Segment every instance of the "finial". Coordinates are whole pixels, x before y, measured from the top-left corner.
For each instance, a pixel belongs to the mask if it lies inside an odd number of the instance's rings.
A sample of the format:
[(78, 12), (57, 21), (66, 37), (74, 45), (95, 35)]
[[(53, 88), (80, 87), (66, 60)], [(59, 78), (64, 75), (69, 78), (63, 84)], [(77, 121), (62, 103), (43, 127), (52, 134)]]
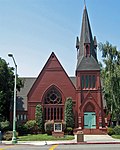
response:
[(84, 0), (84, 6), (86, 9), (86, 0)]
[(84, 5), (86, 5), (86, 1), (84, 0)]

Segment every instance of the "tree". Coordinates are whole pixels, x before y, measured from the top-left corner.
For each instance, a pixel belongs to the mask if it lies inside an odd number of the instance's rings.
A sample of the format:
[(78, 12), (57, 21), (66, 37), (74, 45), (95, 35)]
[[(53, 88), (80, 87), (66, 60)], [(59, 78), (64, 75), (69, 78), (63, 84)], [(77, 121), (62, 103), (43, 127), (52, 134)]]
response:
[(113, 46), (108, 42), (107, 42), (104, 44), (100, 43), (99, 46), (99, 48), (102, 53), (103, 60), (104, 64), (101, 70), (101, 74), (103, 82), (105, 97), (107, 103), (108, 113), (111, 113), (112, 119), (118, 122), (120, 119), (120, 97), (119, 99), (120, 91), (120, 53), (115, 46)]
[(41, 105), (37, 105), (36, 108), (35, 119), (39, 130), (42, 131), (43, 131), (43, 117), (42, 106)]
[(6, 120), (6, 121), (3, 122), (2, 120), (0, 123), (0, 131), (4, 132), (9, 130), (10, 128), (10, 122)]
[[(12, 99), (13, 99), (14, 83), (14, 68), (10, 67), (8, 67), (8, 65), (4, 59), (0, 58), (0, 121), (9, 120), (10, 108), (10, 104)], [(24, 86), (23, 85), (22, 81), (17, 77), (17, 87), (20, 91), (20, 87)]]
[(65, 118), (66, 126), (69, 127), (74, 128), (74, 118), (73, 109), (73, 105), (72, 98), (70, 97), (68, 98), (67, 99), (65, 103)]

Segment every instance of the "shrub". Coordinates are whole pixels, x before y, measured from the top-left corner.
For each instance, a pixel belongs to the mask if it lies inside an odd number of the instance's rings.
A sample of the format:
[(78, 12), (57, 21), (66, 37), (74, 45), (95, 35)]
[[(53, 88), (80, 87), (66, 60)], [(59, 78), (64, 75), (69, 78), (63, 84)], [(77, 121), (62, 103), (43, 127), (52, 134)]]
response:
[(10, 122), (6, 120), (7, 121), (2, 121), (0, 124), (0, 130), (3, 132), (8, 131), (10, 128)]
[(45, 131), (48, 135), (52, 135), (52, 131), (54, 131), (54, 121), (49, 121), (45, 123)]
[(38, 126), (38, 130), (42, 132), (43, 130), (43, 117), (42, 106), (41, 105), (37, 105), (36, 108), (35, 118), (37, 126)]
[(31, 134), (36, 133), (37, 129), (37, 125), (35, 120), (30, 120), (26, 122), (25, 127), (29, 134), (30, 133)]
[(65, 131), (66, 129), (66, 122), (62, 122), (62, 131)]
[(67, 127), (66, 132), (68, 135), (73, 135), (73, 129), (71, 127)]
[(120, 135), (120, 126), (115, 126), (114, 131), (114, 132), (116, 135)]
[(111, 135), (115, 134), (114, 129), (114, 128), (109, 127), (107, 130), (107, 134), (110, 135)]
[(17, 131), (19, 135), (19, 136), (26, 135), (28, 132), (28, 130), (26, 126), (25, 125), (25, 124), (21, 125), (18, 125), (17, 127)]
[(69, 127), (74, 128), (74, 119), (73, 106), (72, 98), (67, 98), (66, 102), (65, 103), (65, 118), (66, 126)]
[[(11, 140), (12, 140), (13, 132), (14, 131), (8, 131), (4, 133), (3, 138), (3, 139), (8, 141)], [(16, 136), (17, 138), (18, 134), (16, 131)]]

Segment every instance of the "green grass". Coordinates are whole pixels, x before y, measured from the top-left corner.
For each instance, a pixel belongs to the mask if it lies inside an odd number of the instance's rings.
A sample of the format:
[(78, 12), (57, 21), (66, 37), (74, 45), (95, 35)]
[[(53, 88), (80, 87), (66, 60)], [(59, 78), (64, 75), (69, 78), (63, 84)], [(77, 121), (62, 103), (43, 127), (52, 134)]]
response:
[(74, 136), (70, 135), (65, 135), (65, 136), (60, 138), (56, 138), (51, 135), (43, 134), (39, 134), (35, 135), (30, 135), (24, 136), (20, 136), (17, 138), (21, 141), (46, 141), (59, 140), (73, 140), (74, 138)]
[(120, 139), (120, 135), (112, 135), (113, 138)]

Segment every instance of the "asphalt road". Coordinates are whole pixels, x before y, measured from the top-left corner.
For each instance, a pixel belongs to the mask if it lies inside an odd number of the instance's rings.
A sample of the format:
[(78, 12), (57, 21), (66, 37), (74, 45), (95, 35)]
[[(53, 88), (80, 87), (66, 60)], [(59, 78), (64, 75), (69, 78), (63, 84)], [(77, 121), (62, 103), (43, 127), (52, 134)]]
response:
[(23, 145), (0, 145), (0, 150), (120, 150), (120, 144), (86, 144), (82, 145), (51, 145), (39, 146)]
[(95, 145), (91, 144), (88, 144), (84, 145), (63, 145), (65, 146), (60, 145), (54, 150), (69, 150), (67, 149), (72, 150), (120, 150), (120, 144), (103, 144), (105, 145), (101, 144), (95, 144), (97, 145), (93, 144)]

